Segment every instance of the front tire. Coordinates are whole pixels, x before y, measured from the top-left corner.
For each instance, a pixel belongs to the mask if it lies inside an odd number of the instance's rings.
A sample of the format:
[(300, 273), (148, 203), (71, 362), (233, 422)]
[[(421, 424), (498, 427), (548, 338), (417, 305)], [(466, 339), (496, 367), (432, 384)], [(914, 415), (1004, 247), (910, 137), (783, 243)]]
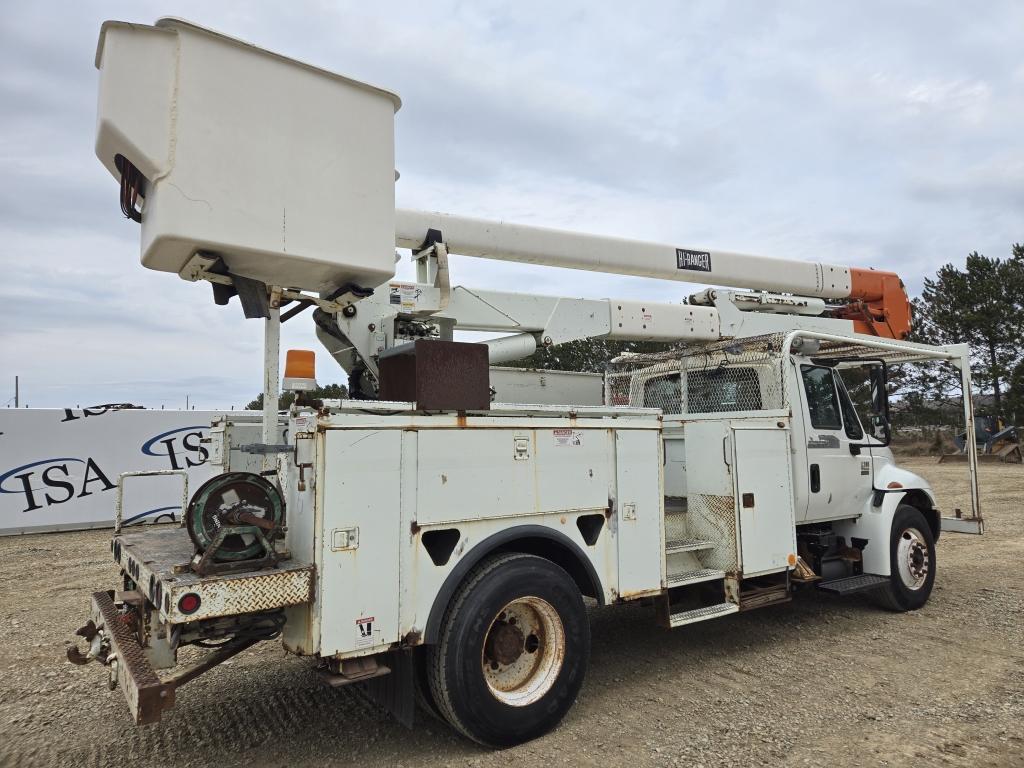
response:
[(899, 505), (893, 519), (890, 540), (890, 562), (891, 574), (889, 583), (879, 593), (879, 599), (883, 606), (895, 611), (903, 612), (920, 609), (927, 601), (933, 588), (936, 572), (936, 554), (934, 537), (924, 516), (917, 508), (907, 505)]
[(575, 701), (585, 675), (590, 649), (590, 628), (581, 593), (573, 580), (561, 567), (545, 559), (521, 553), (506, 553), (486, 559), (473, 569), (452, 600), (445, 617), (438, 644), (428, 649), (427, 671), (433, 702), (452, 726), (472, 740), (489, 747), (508, 747), (537, 737), (556, 727)]

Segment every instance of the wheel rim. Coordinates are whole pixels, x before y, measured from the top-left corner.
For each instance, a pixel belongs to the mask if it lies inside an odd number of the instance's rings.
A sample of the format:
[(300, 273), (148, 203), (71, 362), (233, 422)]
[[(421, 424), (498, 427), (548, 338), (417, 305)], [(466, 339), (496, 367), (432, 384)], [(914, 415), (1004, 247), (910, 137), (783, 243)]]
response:
[(918, 529), (912, 527), (904, 530), (901, 535), (897, 549), (897, 563), (899, 575), (903, 584), (910, 590), (919, 590), (925, 585), (930, 569), (930, 558), (927, 544), (922, 534)]
[(565, 631), (558, 612), (542, 598), (528, 596), (511, 601), (492, 619), (480, 657), (485, 680), (492, 695), (502, 703), (512, 706), (526, 706), (542, 698), (553, 686), (563, 665), (565, 654)]

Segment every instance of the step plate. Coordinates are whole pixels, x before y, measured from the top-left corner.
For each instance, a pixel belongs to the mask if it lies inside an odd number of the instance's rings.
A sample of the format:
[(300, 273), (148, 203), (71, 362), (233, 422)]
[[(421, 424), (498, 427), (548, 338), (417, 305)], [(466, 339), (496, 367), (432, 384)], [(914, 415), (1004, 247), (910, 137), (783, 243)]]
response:
[(867, 574), (862, 574), (824, 582), (817, 583), (819, 589), (841, 595), (847, 595), (878, 588), (890, 582), (890, 577)]
[(709, 606), (673, 614), (670, 615), (670, 626), (674, 628), (676, 627), (703, 621), (738, 612), (740, 607), (733, 603), (726, 602), (718, 605)]
[(665, 549), (665, 554), (670, 555), (680, 552), (704, 550), (713, 548), (716, 545), (710, 541), (692, 538), (681, 538), (666, 542)]
[(666, 580), (667, 588), (673, 588), (725, 578), (725, 571), (709, 569), (701, 569), (669, 575)]

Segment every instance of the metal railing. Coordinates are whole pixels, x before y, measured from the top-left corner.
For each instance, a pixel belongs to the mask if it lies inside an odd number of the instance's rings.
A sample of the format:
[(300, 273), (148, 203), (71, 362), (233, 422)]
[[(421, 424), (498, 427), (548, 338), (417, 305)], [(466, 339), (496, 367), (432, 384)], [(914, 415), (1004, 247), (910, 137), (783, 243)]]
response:
[(180, 527), (185, 526), (185, 513), (188, 503), (188, 477), (187, 470), (158, 470), (123, 472), (118, 477), (115, 507), (114, 534), (119, 533), (122, 527), (123, 517), (123, 508), (124, 482), (128, 477), (145, 477), (179, 475), (183, 477), (181, 511), (179, 522)]

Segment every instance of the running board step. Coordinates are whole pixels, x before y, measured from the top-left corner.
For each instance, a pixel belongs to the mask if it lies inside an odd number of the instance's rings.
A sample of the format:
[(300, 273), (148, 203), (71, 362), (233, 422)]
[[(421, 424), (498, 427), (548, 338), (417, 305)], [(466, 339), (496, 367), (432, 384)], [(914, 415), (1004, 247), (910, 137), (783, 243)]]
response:
[(694, 538), (681, 538), (666, 542), (665, 549), (665, 553), (669, 555), (681, 552), (711, 549), (715, 546), (713, 542)]
[(668, 588), (673, 588), (710, 581), (722, 579), (726, 576), (724, 571), (708, 569), (701, 569), (699, 570), (687, 571), (667, 576), (666, 582)]
[(725, 602), (718, 605), (709, 606), (681, 612), (670, 615), (670, 627), (674, 628), (676, 627), (703, 621), (738, 612), (739, 606), (730, 602)]
[(890, 577), (868, 574), (861, 574), (818, 583), (818, 588), (825, 591), (840, 595), (847, 595), (878, 588), (890, 582)]

